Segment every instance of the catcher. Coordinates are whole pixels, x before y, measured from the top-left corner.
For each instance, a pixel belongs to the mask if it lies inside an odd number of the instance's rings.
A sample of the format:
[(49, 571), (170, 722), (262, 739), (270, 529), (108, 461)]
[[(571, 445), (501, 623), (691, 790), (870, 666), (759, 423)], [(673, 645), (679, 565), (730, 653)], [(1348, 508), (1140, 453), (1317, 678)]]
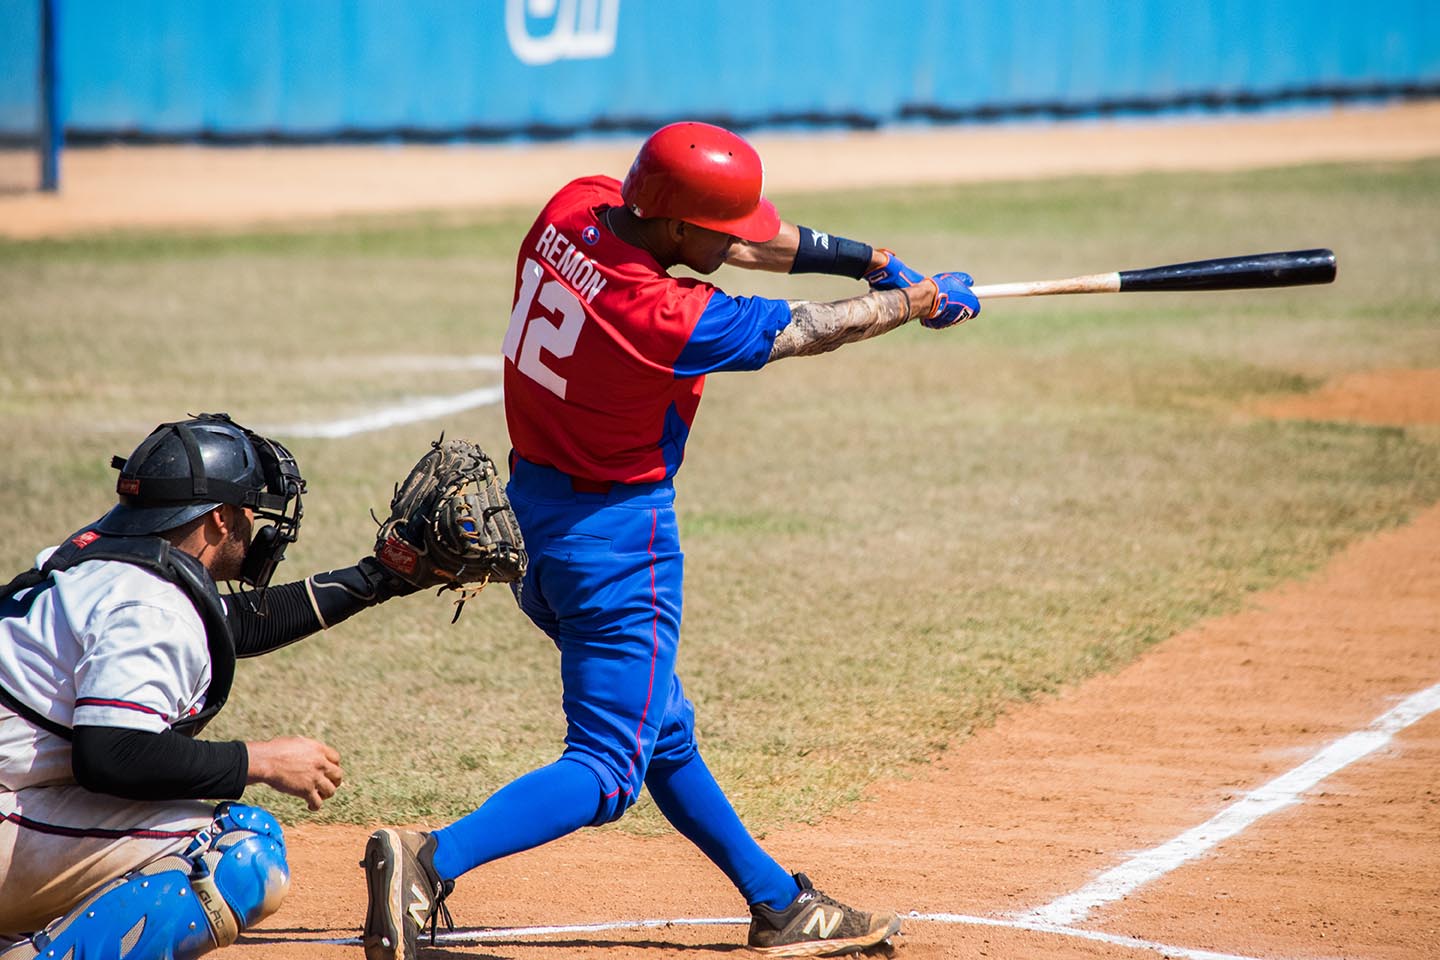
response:
[[(35, 566), (0, 588), (0, 947), (4, 960), (44, 957), (195, 957), (221, 946), (280, 907), (290, 877), (280, 824), (264, 809), (236, 802), (249, 784), (262, 783), (319, 807), (343, 782), (339, 754), (327, 744), (298, 735), (253, 742), (204, 742), (195, 737), (227, 702), (237, 658), (266, 654), (384, 601), (431, 585), (446, 588), (520, 577), (526, 558), (490, 459), (466, 441), (437, 442), (397, 490), (373, 557), (290, 584), (268, 586), (287, 546), (298, 538), (305, 482), (286, 448), (216, 413), (158, 426), (127, 459), (117, 458), (119, 501), (107, 514), (39, 555)], [(239, 580), (242, 588), (222, 597), (216, 582)]]

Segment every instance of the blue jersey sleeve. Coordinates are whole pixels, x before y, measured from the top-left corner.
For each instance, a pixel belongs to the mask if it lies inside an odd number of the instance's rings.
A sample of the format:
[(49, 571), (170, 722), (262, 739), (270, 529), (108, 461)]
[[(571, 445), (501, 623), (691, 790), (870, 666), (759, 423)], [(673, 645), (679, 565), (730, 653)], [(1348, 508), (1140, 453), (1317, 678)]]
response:
[(792, 320), (788, 301), (756, 297), (731, 297), (718, 289), (713, 292), (690, 337), (673, 365), (676, 378), (700, 376), (713, 372), (755, 370), (765, 365), (769, 358), (775, 338)]

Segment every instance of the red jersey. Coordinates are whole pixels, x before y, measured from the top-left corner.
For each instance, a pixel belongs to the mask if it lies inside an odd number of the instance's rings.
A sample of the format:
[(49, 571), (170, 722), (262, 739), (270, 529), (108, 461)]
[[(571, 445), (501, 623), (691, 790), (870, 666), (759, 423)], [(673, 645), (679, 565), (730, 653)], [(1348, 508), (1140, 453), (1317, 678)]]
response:
[(605, 209), (623, 205), (618, 180), (599, 176), (577, 180), (562, 188), (544, 207), (522, 244), (517, 258), (515, 299), (503, 349), (505, 410), (512, 446), (520, 457), (587, 480), (639, 483), (666, 479), (678, 469), (704, 386), (705, 372), (757, 368), (767, 361), (775, 337), (791, 317), (786, 301), (731, 297), (702, 280), (670, 277), (650, 254), (615, 237), (600, 219)]

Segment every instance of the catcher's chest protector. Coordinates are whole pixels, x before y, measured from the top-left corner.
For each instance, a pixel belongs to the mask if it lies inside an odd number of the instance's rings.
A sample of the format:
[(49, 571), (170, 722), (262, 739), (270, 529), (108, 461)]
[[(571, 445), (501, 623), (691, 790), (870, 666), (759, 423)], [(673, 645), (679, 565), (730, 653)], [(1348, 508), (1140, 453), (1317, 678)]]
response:
[[(197, 714), (176, 720), (171, 726), (176, 732), (192, 737), (198, 734), (225, 704), (233, 681), (236, 655), (225, 607), (214, 581), (199, 561), (158, 537), (129, 537), (105, 536), (87, 528), (68, 538), (51, 556), (41, 570), (26, 570), (0, 589), (0, 616), (4, 616), (13, 598), (22, 591), (45, 582), (53, 574), (89, 560), (119, 561), (142, 567), (180, 588), (194, 605), (205, 627), (211, 663), (211, 679), (205, 695), (205, 707)], [(28, 706), (0, 686), (0, 702), (35, 725), (69, 741), (72, 731)]]

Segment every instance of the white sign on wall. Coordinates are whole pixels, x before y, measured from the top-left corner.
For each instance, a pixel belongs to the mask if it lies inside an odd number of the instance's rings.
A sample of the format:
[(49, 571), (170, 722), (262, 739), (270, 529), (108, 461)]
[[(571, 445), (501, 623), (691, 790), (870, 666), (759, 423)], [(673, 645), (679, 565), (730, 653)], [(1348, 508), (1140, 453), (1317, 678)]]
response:
[(529, 65), (542, 65), (565, 59), (594, 59), (607, 57), (613, 53), (616, 39), (620, 0), (506, 0), (506, 31), (511, 49), (519, 60)]

